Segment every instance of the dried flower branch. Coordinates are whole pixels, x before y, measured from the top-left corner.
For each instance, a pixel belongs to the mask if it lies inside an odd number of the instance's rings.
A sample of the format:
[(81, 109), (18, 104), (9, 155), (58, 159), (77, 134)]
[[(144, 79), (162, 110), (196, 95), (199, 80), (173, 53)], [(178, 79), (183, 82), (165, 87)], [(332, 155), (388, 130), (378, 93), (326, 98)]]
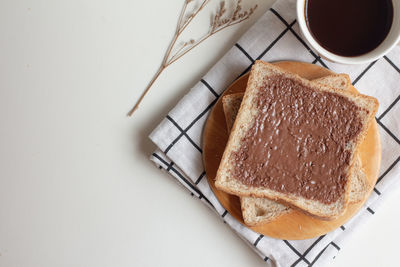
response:
[(202, 0), (201, 5), (196, 8), (193, 12), (186, 14), (188, 5), (192, 2), (196, 2), (193, 0), (185, 0), (182, 10), (179, 17), (175, 34), (167, 50), (163, 60), (158, 70), (142, 94), (133, 108), (129, 111), (127, 115), (130, 116), (136, 111), (139, 105), (147, 93), (163, 71), (169, 66), (212, 35), (226, 28), (239, 23), (249, 18), (254, 12), (258, 5), (256, 5), (248, 10), (242, 12), (242, 5), (241, 7), (242, 0), (237, 0), (235, 9), (230, 16), (226, 16), (225, 1), (221, 1), (218, 10), (212, 19), (209, 31), (197, 40), (191, 39), (188, 41), (181, 43), (176, 49), (176, 43), (181, 34), (202, 9), (208, 4), (210, 0)]

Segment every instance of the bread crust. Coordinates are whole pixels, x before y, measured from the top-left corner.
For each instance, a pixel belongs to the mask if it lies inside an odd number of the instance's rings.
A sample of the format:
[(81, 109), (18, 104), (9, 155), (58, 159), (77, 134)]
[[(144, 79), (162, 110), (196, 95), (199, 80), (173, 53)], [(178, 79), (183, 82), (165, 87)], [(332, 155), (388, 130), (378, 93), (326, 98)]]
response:
[[(278, 67), (262, 61), (257, 61), (253, 67), (249, 78), (246, 92), (244, 96), (242, 104), (239, 110), (238, 116), (233, 125), (232, 133), (229, 137), (226, 150), (224, 151), (220, 166), (217, 173), (215, 186), (219, 189), (231, 194), (242, 196), (267, 198), (295, 208), (321, 219), (331, 220), (341, 215), (345, 210), (349, 201), (349, 195), (351, 178), (354, 173), (354, 166), (356, 158), (354, 151), (364, 139), (370, 122), (373, 119), (378, 107), (378, 103), (376, 99), (372, 97), (358, 94), (349, 91), (345, 91), (320, 84), (317, 86), (311, 82), (302, 78), (295, 74), (284, 71)], [(345, 188), (345, 192), (339, 200), (332, 204), (324, 205), (324, 213), (311, 208), (313, 203), (306, 199), (290, 194), (286, 194), (274, 191), (267, 188), (252, 188), (242, 184), (232, 178), (228, 182), (223, 180), (223, 172), (229, 169), (229, 155), (234, 149), (233, 144), (233, 140), (239, 132), (239, 127), (243, 126), (243, 121), (246, 116), (246, 103), (250, 103), (256, 88), (254, 88), (258, 77), (257, 75), (264, 70), (270, 74), (279, 74), (295, 80), (305, 85), (320, 91), (325, 91), (337, 94), (345, 97), (354, 102), (357, 101), (358, 105), (363, 107), (370, 112), (364, 121), (361, 132), (357, 137), (352, 147), (352, 151), (351, 162), (348, 170), (347, 181)], [(301, 200), (306, 203), (300, 204), (298, 201)]]

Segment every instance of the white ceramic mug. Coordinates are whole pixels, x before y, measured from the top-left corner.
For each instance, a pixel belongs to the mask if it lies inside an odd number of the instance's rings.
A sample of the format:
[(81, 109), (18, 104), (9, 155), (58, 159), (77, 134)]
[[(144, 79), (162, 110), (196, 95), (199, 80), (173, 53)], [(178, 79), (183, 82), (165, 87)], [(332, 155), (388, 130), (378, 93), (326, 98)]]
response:
[(399, 43), (400, 39), (400, 0), (392, 0), (393, 6), (393, 20), (391, 28), (388, 34), (382, 43), (377, 47), (371, 51), (365, 54), (358, 56), (351, 57), (341, 56), (335, 54), (329, 51), (324, 48), (315, 40), (310, 31), (306, 23), (305, 12), (305, 8), (306, 0), (297, 0), (297, 17), (301, 32), (304, 38), (311, 48), (317, 52), (320, 56), (334, 62), (346, 64), (360, 64), (364, 63), (371, 62), (383, 56), (389, 52), (395, 45)]

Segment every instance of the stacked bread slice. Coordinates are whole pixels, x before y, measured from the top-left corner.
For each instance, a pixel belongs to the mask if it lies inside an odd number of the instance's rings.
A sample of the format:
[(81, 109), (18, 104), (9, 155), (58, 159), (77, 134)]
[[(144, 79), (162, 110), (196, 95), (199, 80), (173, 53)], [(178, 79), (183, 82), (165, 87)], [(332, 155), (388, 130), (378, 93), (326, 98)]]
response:
[[(252, 68), (245, 94), (236, 94), (224, 96), (223, 105), (228, 129), (231, 133), (216, 177), (216, 187), (223, 191), (240, 196), (243, 218), (246, 224), (252, 226), (268, 222), (284, 214), (289, 213), (295, 208), (315, 217), (330, 220), (342, 215), (349, 202), (357, 202), (363, 200), (370, 186), (362, 169), (360, 159), (356, 152), (366, 133), (370, 122), (374, 117), (378, 105), (376, 99), (347, 91), (351, 84), (347, 75), (332, 75), (310, 82), (270, 64), (258, 60)], [(272, 117), (275, 111), (268, 113), (280, 99), (276, 97), (277, 92), (289, 99), (293, 99), (291, 90), (304, 91), (307, 96), (315, 96), (315, 100), (323, 102), (332, 98), (335, 106), (333, 112), (353, 112), (351, 119), (345, 122), (330, 121), (341, 125), (336, 131), (335, 127), (330, 128), (330, 136), (318, 136), (313, 138), (324, 140), (336, 138), (334, 142), (329, 142), (329, 147), (319, 152), (318, 157), (333, 157), (331, 152), (323, 153), (327, 150), (341, 150), (346, 157), (333, 153), (344, 160), (339, 161), (340, 178), (330, 177), (326, 175), (310, 181), (308, 176), (297, 177), (297, 168), (302, 165), (302, 154), (293, 167), (285, 159), (287, 151), (295, 151), (285, 144), (281, 152), (277, 146), (272, 150), (268, 145), (269, 140), (261, 140), (260, 135), (256, 137), (260, 140), (250, 140), (256, 138), (253, 134), (263, 130), (267, 131), (276, 130), (283, 132), (283, 136), (289, 136), (284, 131), (290, 131), (291, 123), (297, 124), (296, 129), (307, 131), (308, 127), (296, 121), (286, 123), (285, 128), (270, 128), (276, 121), (277, 117)], [(289, 111), (301, 117), (312, 117), (313, 108), (308, 107), (295, 99), (293, 103), (285, 103), (287, 110), (281, 108), (280, 112)], [(245, 154), (254, 151), (259, 151), (259, 147), (264, 145), (265, 149), (270, 149), (273, 157), (282, 157), (282, 161), (269, 162), (266, 166), (256, 161), (261, 159)], [(291, 187), (292, 179), (304, 186), (308, 190), (281, 190), (287, 186)], [(325, 111), (312, 119), (316, 129), (321, 126), (318, 120), (319, 116), (339, 119)], [(313, 168), (307, 168), (307, 162), (304, 162), (306, 168), (300, 167), (298, 174), (305, 170), (310, 177), (317, 175), (312, 173)], [(324, 199), (318, 192), (319, 188), (331, 196)], [(315, 185), (315, 196), (309, 192), (307, 187)], [(336, 184), (328, 181), (333, 179), (342, 190), (332, 189), (332, 194), (329, 187), (336, 188)], [(268, 137), (280, 140), (280, 134), (274, 134)], [(309, 166), (314, 167), (319, 162), (311, 162)], [(273, 181), (283, 182), (277, 187)], [(256, 170), (251, 170), (251, 165), (258, 166)], [(270, 171), (281, 167), (282, 171)], [(314, 153), (313, 148), (305, 153)], [(284, 180), (278, 175), (287, 175)], [(256, 177), (245, 177), (250, 173)], [(237, 178), (238, 174), (242, 176), (242, 180)], [(335, 148), (335, 142), (341, 144)], [(255, 144), (253, 151), (250, 144)], [(289, 173), (284, 168), (292, 169)], [(263, 179), (271, 181), (265, 183)], [(283, 115), (280, 119), (286, 119)], [(306, 119), (303, 123), (309, 123)]]

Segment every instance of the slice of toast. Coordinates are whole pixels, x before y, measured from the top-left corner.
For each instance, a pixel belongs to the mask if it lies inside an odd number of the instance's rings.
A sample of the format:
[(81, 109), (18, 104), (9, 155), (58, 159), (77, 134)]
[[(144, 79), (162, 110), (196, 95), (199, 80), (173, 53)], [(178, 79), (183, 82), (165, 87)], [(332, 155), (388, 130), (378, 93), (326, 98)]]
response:
[[(282, 215), (294, 211), (289, 207), (272, 200), (266, 198), (248, 197), (240, 197), (242, 215), (244, 221), (246, 225), (251, 226), (255, 226), (267, 223), (272, 221)], [(365, 199), (367, 192), (369, 192), (370, 186), (361, 165), (361, 161), (358, 156), (354, 167), (355, 171), (351, 180), (350, 184), (349, 203), (357, 203)]]
[[(225, 115), (226, 124), (228, 132), (230, 132), (235, 120), (241, 104), (244, 94), (245, 93), (233, 93), (235, 94), (230, 94), (223, 97), (222, 100), (223, 104), (223, 108)], [(334, 74), (312, 80), (313, 82), (343, 90), (347, 90), (351, 84), (351, 80), (347, 74)]]
[[(264, 198), (244, 197), (240, 198), (242, 214), (245, 224), (250, 226), (254, 226), (267, 223), (282, 215), (292, 211), (292, 209), (275, 201)], [(356, 162), (357, 166), (355, 166), (355, 174), (351, 181), (351, 189), (349, 199), (350, 203), (358, 202), (364, 199), (369, 189), (368, 181), (365, 174), (361, 168), (361, 162), (359, 157)], [(223, 108), (225, 116), (227, 129), (230, 132), (240, 106), (244, 93), (237, 93), (224, 96), (222, 100), (223, 104)], [(351, 85), (350, 77), (346, 74), (335, 74), (313, 80), (313, 82), (320, 83), (343, 90), (348, 90)]]
[[(364, 138), (370, 121), (374, 118), (378, 106), (377, 99), (321, 85), (317, 85), (265, 62), (257, 61), (252, 69), (245, 95), (226, 148), (216, 177), (216, 187), (224, 191), (241, 196), (251, 196), (271, 199), (299, 209), (305, 212), (322, 219), (332, 219), (342, 214), (347, 206), (351, 179), (356, 161), (355, 152), (358, 145)], [(309, 97), (333, 98), (341, 100), (336, 103), (342, 110), (343, 115), (343, 108), (353, 108), (354, 115), (346, 127), (345, 131), (353, 130), (354, 124), (358, 127), (352, 137), (345, 142), (341, 152), (348, 156), (343, 167), (337, 169), (344, 174), (339, 176), (341, 180), (336, 198), (330, 201), (323, 199), (319, 199), (313, 195), (323, 194), (312, 190), (308, 192), (285, 192), (276, 187), (270, 186), (264, 184), (258, 185), (247, 184), (240, 180), (236, 179), (234, 171), (237, 163), (234, 159), (234, 155), (248, 139), (251, 140), (252, 136), (246, 136), (252, 127), (269, 126), (265, 124), (255, 124), (256, 118), (262, 111), (258, 102), (260, 93), (267, 95), (272, 90), (278, 89), (287, 96), (299, 95), (307, 92)], [(331, 195), (336, 187), (330, 187), (325, 190)], [(337, 127), (330, 127), (331, 132), (335, 133)], [(237, 168), (236, 170), (247, 172), (246, 168)], [(316, 183), (317, 188), (325, 185)], [(303, 106), (300, 106), (302, 112), (306, 112)], [(292, 87), (299, 91), (290, 91)], [(345, 122), (337, 121), (338, 125)], [(313, 115), (304, 113), (303, 116)], [(283, 189), (286, 184), (281, 184)], [(275, 85), (277, 79), (279, 84)], [(310, 181), (314, 185), (315, 181)]]

